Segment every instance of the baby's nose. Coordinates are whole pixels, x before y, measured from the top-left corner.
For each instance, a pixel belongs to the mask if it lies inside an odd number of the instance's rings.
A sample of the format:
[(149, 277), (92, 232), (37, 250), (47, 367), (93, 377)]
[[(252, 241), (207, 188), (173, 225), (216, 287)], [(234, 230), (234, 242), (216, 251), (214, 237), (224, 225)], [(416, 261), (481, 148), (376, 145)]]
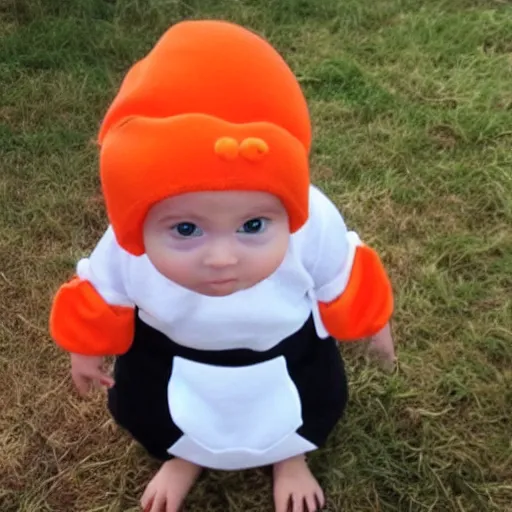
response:
[(232, 249), (229, 244), (225, 243), (218, 243), (211, 247), (207, 253), (203, 263), (207, 266), (214, 268), (222, 268), (235, 265), (238, 263), (238, 258), (235, 253)]

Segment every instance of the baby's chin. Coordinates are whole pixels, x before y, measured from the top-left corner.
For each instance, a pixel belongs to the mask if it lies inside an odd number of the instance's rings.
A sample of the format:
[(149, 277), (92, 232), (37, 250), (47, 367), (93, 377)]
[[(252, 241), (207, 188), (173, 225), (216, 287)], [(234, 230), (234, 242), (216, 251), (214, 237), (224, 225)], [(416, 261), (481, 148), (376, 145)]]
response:
[(198, 286), (194, 291), (203, 295), (211, 297), (223, 297), (231, 295), (240, 291), (247, 288), (240, 283), (234, 282), (232, 283), (207, 284)]
[(227, 282), (211, 283), (202, 283), (187, 287), (190, 290), (202, 295), (210, 297), (224, 297), (229, 296), (252, 287), (258, 283), (253, 283), (235, 280)]
[(184, 288), (201, 295), (209, 297), (225, 297), (253, 287), (265, 279), (265, 277), (259, 276), (259, 279), (242, 279), (236, 278), (223, 281), (211, 282), (184, 282), (180, 280), (172, 280)]

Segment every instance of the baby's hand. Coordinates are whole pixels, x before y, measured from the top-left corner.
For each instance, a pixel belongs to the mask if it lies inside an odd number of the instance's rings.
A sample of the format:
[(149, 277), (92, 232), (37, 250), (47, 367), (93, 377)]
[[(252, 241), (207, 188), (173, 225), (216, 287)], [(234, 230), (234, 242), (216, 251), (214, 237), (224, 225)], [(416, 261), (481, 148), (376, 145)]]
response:
[(88, 356), (79, 354), (71, 353), (71, 372), (73, 381), (80, 395), (84, 396), (90, 391), (91, 387), (96, 388), (100, 386), (113, 387), (114, 381), (111, 376), (106, 373), (104, 369), (104, 356)]
[(394, 344), (392, 336), (390, 324), (388, 323), (382, 330), (372, 337), (369, 343), (368, 348), (369, 355), (377, 358), (380, 364), (383, 369), (390, 372), (394, 370), (397, 358), (395, 354)]

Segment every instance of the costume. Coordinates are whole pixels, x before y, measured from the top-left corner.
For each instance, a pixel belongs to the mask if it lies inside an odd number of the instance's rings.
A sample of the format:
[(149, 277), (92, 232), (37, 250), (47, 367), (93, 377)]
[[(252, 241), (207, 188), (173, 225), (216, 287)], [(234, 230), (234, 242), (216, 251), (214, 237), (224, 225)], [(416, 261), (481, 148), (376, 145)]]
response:
[[(213, 21), (181, 22), (170, 29), (146, 57), (131, 67), (100, 129), (100, 171), (110, 226), (89, 258), (79, 261), (75, 278), (58, 289), (49, 323), (54, 340), (67, 351), (91, 355), (116, 354), (115, 386), (109, 393), (109, 407), (116, 420), (157, 457), (179, 456), (203, 466), (221, 469), (238, 469), (269, 464), (320, 447), (342, 413), (348, 397), (343, 365), (333, 338), (353, 340), (376, 333), (390, 320), (393, 302), (390, 283), (376, 253), (348, 231), (341, 215), (324, 194), (310, 184), (308, 159), (311, 141), (311, 127), (306, 103), (294, 75), (274, 49), (257, 35), (230, 23)], [(283, 262), (272, 275), (252, 287), (224, 297), (207, 297), (182, 287), (159, 274), (145, 254), (141, 228), (150, 206), (167, 197), (189, 191), (252, 190), (269, 192), (280, 199), (289, 217), (290, 243)]]

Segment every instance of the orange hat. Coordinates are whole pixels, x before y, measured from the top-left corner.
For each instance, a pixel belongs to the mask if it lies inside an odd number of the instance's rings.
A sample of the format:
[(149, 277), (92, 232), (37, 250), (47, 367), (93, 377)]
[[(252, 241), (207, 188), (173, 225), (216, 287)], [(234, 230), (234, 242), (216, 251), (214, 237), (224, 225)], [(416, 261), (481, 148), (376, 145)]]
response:
[(168, 30), (148, 55), (130, 69), (104, 119), (99, 134), (101, 180), (108, 214), (119, 244), (131, 254), (140, 255), (144, 253), (142, 226), (150, 206), (167, 197), (194, 191), (245, 190), (266, 191), (279, 197), (288, 212), (291, 232), (298, 230), (308, 218), (309, 170), (308, 162), (311, 140), (311, 128), (307, 104), (295, 76), (279, 54), (264, 40), (250, 31), (231, 23), (216, 21), (189, 21), (179, 23)]

